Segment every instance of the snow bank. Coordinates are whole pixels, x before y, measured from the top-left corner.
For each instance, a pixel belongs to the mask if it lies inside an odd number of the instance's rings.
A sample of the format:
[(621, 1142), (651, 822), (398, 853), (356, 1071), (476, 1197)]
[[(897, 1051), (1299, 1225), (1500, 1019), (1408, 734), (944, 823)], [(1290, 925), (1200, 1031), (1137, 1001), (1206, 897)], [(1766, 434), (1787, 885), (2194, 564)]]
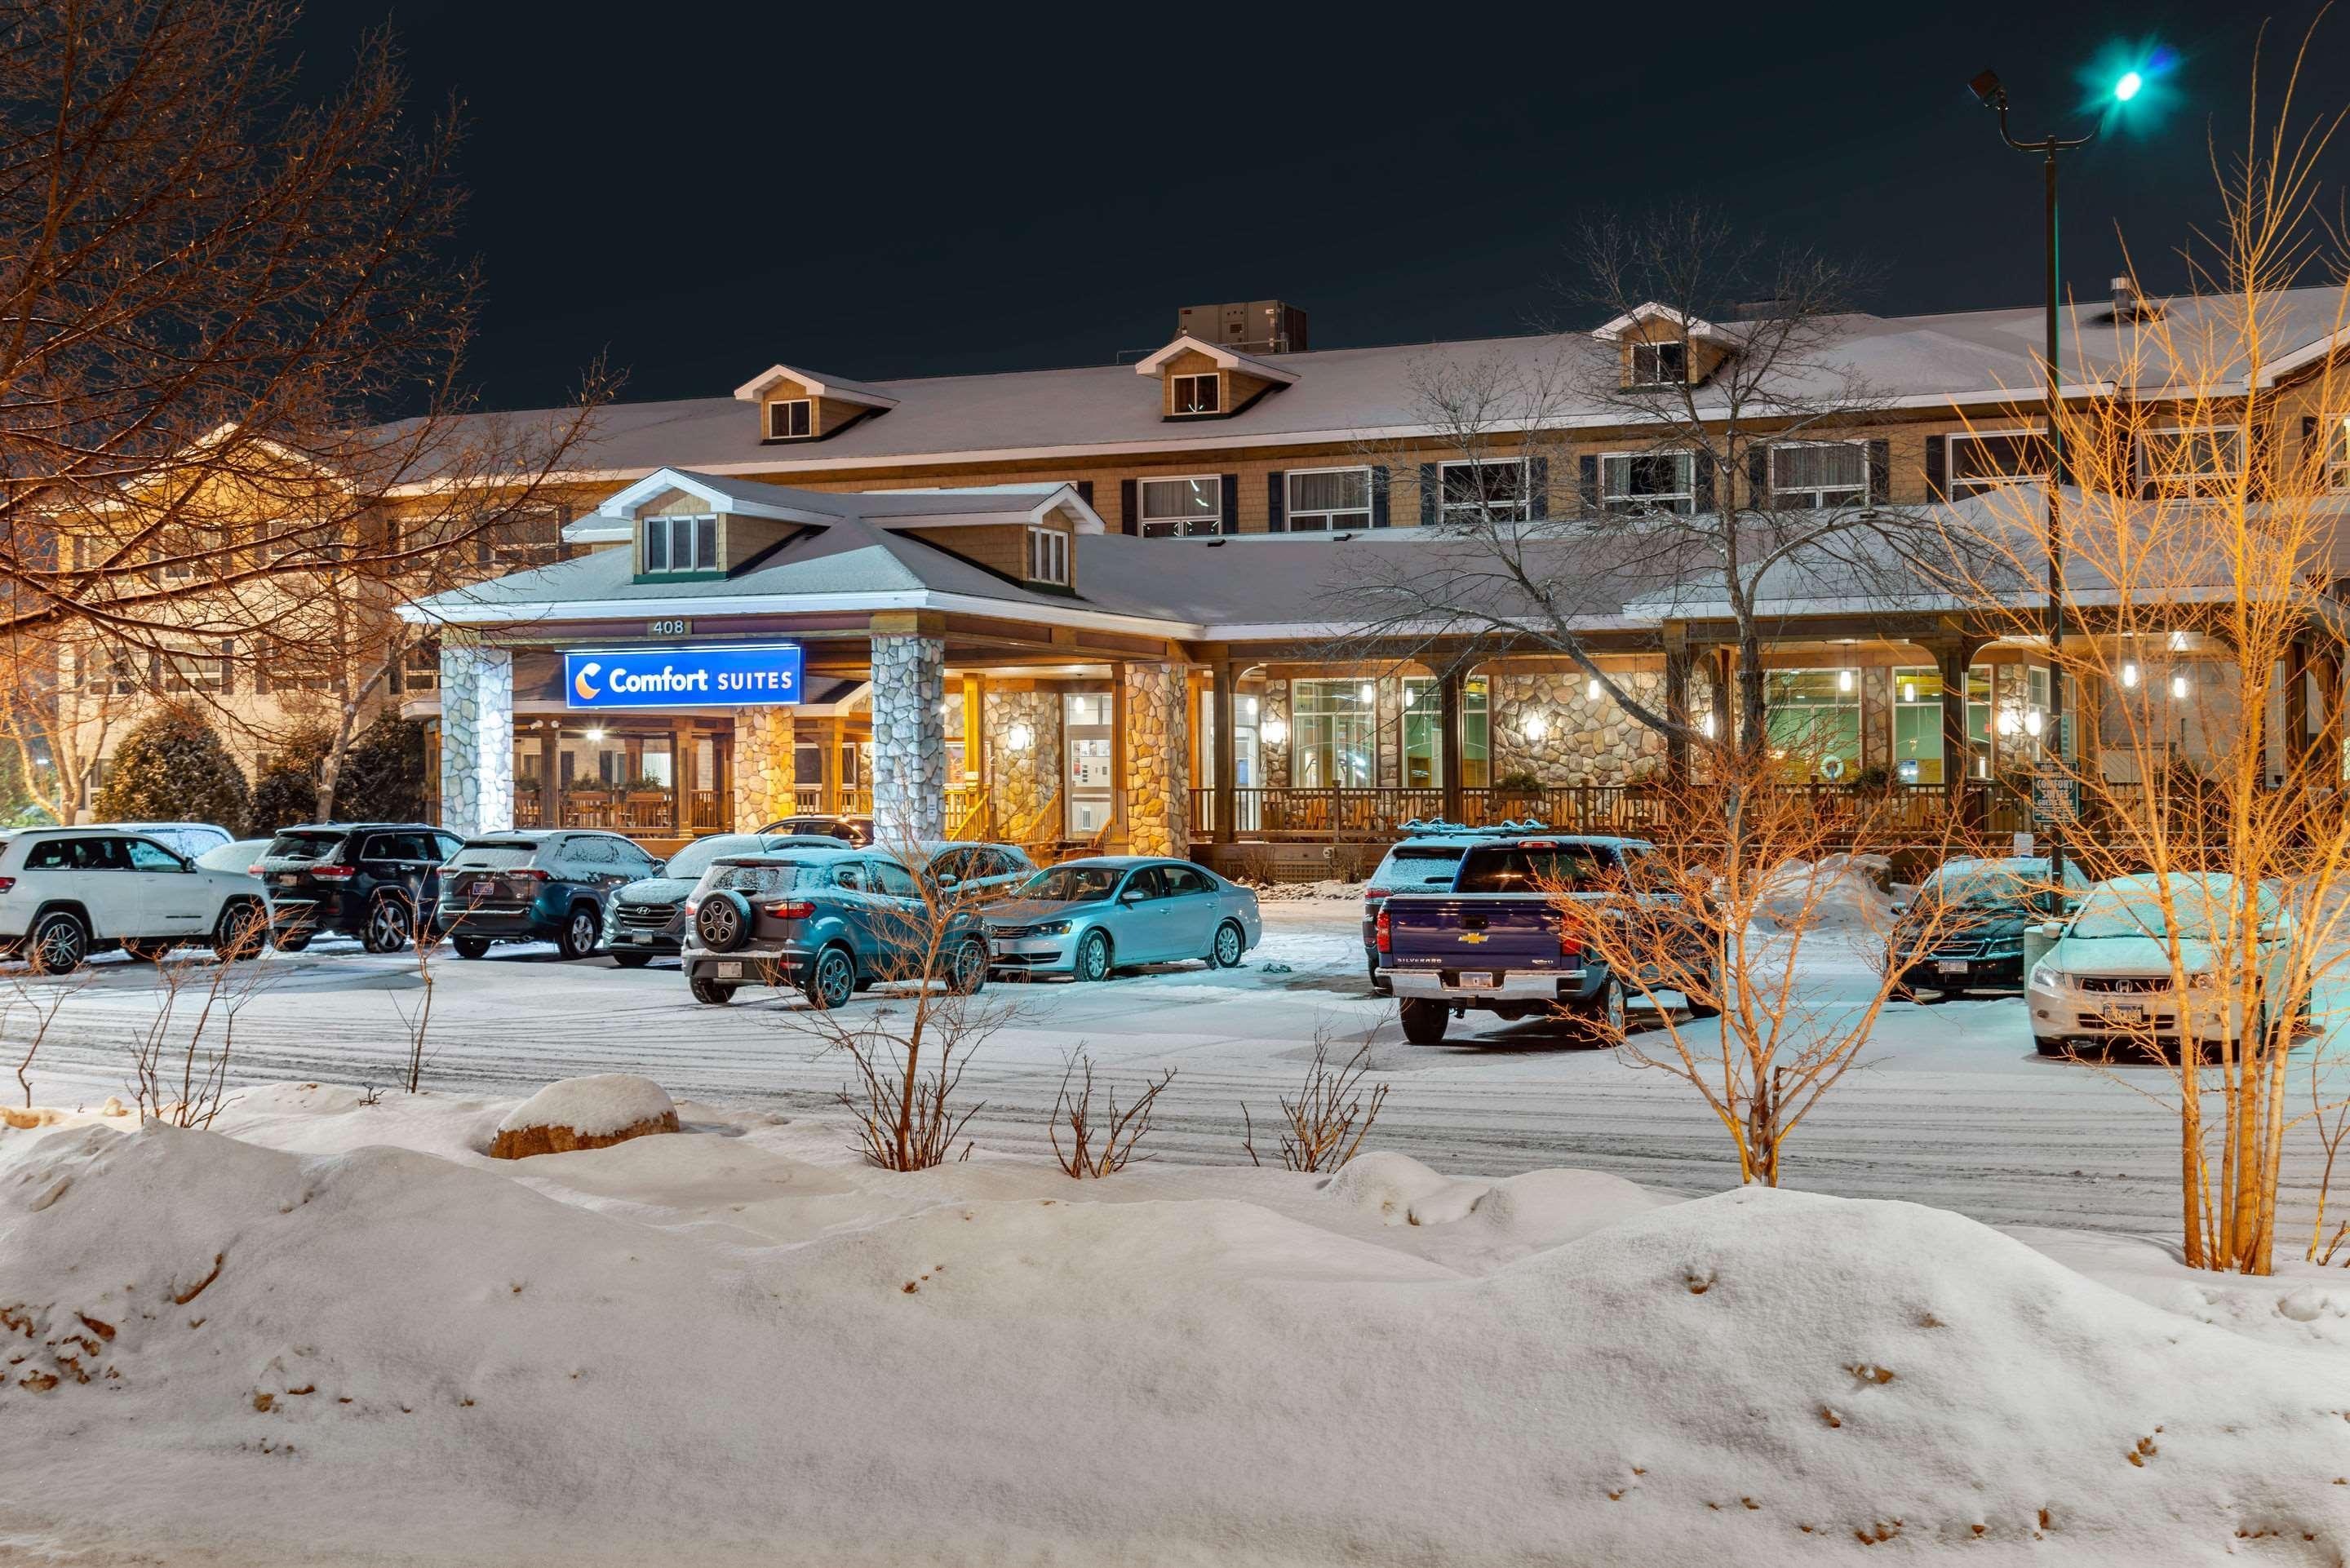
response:
[(1261, 903), (1304, 902), (1319, 900), (1360, 901), (1364, 895), (1365, 883), (1359, 880), (1326, 878), (1309, 882), (1271, 884), (1247, 883)]
[(1791, 860), (1774, 869), (1757, 905), (1757, 916), (1785, 930), (1809, 911), (1809, 931), (1884, 931), (1892, 924), (1891, 902), (1884, 889), (1890, 867), (1886, 856), (1830, 855), (1815, 862)]
[[(1172, 1168), (1080, 1185), (1039, 1164), (995, 1159), (903, 1178), (795, 1159), (809, 1127), (684, 1134), (511, 1168), (373, 1146), (302, 1156), (210, 1133), (87, 1126), (0, 1135), (0, 1420), (11, 1436), (0, 1541), (85, 1562), (733, 1563), (1094, 1562), (1184, 1563), (1816, 1563), (1896, 1541), (1905, 1557), (2105, 1565), (2220, 1562), (2255, 1537), (2282, 1544), (2276, 1562), (2334, 1562), (2350, 1545), (2350, 1385), (2336, 1350), (2256, 1342), (2130, 1299), (1975, 1222), (1926, 1208), (1752, 1189), (1677, 1203), (1578, 1172), (1460, 1183), (1403, 1159), (1370, 1156), (1335, 1179)], [(1477, 1227), (1565, 1240), (1445, 1262), (1415, 1248)], [(604, 1171), (594, 1208), (560, 1199), (562, 1178)], [(626, 1211), (631, 1179), (681, 1208)]]

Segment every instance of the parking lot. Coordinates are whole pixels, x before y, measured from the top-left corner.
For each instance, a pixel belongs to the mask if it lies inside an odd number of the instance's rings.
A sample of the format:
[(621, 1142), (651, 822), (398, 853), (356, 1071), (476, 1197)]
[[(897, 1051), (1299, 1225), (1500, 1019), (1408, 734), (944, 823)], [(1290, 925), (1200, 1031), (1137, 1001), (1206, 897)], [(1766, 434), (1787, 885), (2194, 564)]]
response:
[[(969, 1130), (989, 1147), (1040, 1150), (1065, 1058), (1081, 1046), (1118, 1082), (1176, 1068), (1150, 1147), (1166, 1159), (1242, 1161), (1242, 1105), (1259, 1125), (1302, 1074), (1320, 1031), (1344, 1054), (1368, 1038), (1377, 1075), (1393, 1085), (1373, 1141), (1447, 1169), (1498, 1173), (1544, 1166), (1588, 1167), (1686, 1191), (1710, 1190), (1736, 1181), (1721, 1128), (1684, 1085), (1580, 1044), (1547, 1023), (1471, 1021), (1437, 1048), (1403, 1044), (1392, 1003), (1368, 994), (1351, 901), (1267, 903), (1265, 940), (1238, 970), (1172, 965), (1099, 984), (996, 982), (989, 994), (1017, 1000), (1019, 1015), (979, 1051), (963, 1085), (985, 1106)], [(1988, 1221), (2162, 1232), (2175, 1223), (2178, 1155), (2173, 1120), (2146, 1096), (2168, 1085), (2159, 1067), (2095, 1069), (2036, 1057), (2016, 999), (1888, 1007), (1866, 1058), (1796, 1136), (1784, 1179), (1804, 1189), (1943, 1204)], [(557, 1077), (608, 1070), (644, 1073), (681, 1098), (824, 1115), (847, 1073), (795, 1024), (797, 997), (748, 990), (730, 1008), (695, 1005), (674, 963), (623, 971), (606, 958), (563, 963), (551, 947), (497, 948), (482, 961), (439, 957), (426, 1087), (449, 1094), (519, 1096)], [(322, 940), (302, 954), (273, 954), (236, 1021), (234, 1081), (307, 1080), (390, 1085), (405, 1036), (399, 1012), (421, 989), (412, 954), (369, 956), (351, 943)], [(159, 995), (151, 969), (109, 956), (66, 1003), (34, 1075), (36, 1103), (72, 1105), (125, 1091), (129, 1039), (153, 1018)], [(1811, 966), (1810, 983), (1825, 995), (1858, 987), (1866, 974), (1858, 954)], [(2315, 1144), (2300, 1129), (2289, 1139), (2288, 1184), (2306, 1191), (2317, 1166)], [(858, 997), (854, 1009), (892, 1005), (887, 992)], [(2299, 1075), (2321, 1043), (2294, 1053)]]

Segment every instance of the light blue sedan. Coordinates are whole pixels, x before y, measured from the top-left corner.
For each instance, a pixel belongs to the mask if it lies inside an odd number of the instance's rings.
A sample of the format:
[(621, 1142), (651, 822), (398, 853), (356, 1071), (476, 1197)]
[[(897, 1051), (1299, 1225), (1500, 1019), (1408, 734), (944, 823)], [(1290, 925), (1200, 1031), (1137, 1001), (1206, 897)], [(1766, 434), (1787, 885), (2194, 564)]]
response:
[(1235, 967), (1262, 937), (1262, 922), (1254, 893), (1187, 861), (1128, 856), (1095, 857), (1066, 862), (1041, 872), (1010, 898), (986, 910), (992, 969), (1001, 972), (1064, 973), (1086, 981), (1106, 980), (1116, 968), (1202, 959), (1210, 968)]

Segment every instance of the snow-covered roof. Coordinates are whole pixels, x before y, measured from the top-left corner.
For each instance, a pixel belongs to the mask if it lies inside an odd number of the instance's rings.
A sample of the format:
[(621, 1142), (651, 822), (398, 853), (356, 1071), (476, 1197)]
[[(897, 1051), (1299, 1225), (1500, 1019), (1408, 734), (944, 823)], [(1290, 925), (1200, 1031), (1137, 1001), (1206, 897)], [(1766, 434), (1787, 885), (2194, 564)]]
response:
[[(1249, 360), (1293, 378), (1284, 390), (1196, 429), (1165, 422), (1159, 393), (1129, 363), (860, 383), (819, 379), (896, 404), (886, 418), (862, 420), (824, 441), (773, 446), (733, 396), (613, 404), (598, 410), (571, 462), (570, 478), (623, 480), (671, 463), (710, 475), (897, 468), (922, 459), (1025, 462), (1436, 435), (1415, 379), (1444, 362), (1491, 363), (1502, 383), (1594, 388), (1588, 407), (1546, 405), (1541, 415), (1558, 429), (1619, 425), (1625, 417), (1614, 389), (1615, 345), (1584, 332), (1314, 351)], [(1861, 384), (1877, 407), (1994, 406), (2037, 393), (2043, 318), (2038, 306), (1902, 317), (1847, 316), (1839, 339), (1811, 354), (1787, 393), (1816, 400)], [(2241, 364), (2172, 366), (2158, 343), (2098, 304), (2071, 313), (2064, 343), (2068, 386), (2080, 392), (2109, 390), (2122, 376), (2145, 388), (2177, 391), (2182, 373), (2210, 372), (2220, 383), (2247, 374)], [(2334, 289), (2285, 290), (2264, 300), (2262, 341), (2277, 347), (2272, 366), (2323, 350), (2343, 326)], [(2162, 328), (2188, 347), (2241, 337), (2227, 316), (2237, 301), (2186, 296), (2161, 301)], [(556, 410), (477, 417), (484, 420), (553, 421)]]
[(1134, 365), (1136, 374), (1155, 378), (1175, 358), (1187, 351), (1203, 355), (1223, 370), (1235, 370), (1280, 384), (1288, 385), (1298, 380), (1298, 373), (1263, 359), (1243, 355), (1227, 347), (1211, 344), (1186, 334), (1180, 334), (1174, 340)]
[(1648, 301), (1617, 317), (1592, 331), (1594, 337), (1613, 342), (1631, 328), (1656, 320), (1666, 320), (1689, 337), (1712, 341), (1726, 347), (1735, 347), (1738, 341), (1736, 335), (1698, 317), (1662, 304)]
[(898, 400), (889, 393), (869, 384), (777, 363), (735, 389), (733, 395), (737, 400), (756, 401), (781, 381), (789, 380), (802, 387), (809, 397), (830, 399), (878, 409), (896, 408)]

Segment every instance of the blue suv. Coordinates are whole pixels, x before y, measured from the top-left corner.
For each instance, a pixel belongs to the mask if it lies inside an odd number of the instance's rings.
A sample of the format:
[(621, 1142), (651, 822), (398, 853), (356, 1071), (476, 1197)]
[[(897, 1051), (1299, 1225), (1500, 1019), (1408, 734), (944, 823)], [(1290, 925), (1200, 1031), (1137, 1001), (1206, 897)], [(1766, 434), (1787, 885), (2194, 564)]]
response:
[(799, 989), (817, 1008), (835, 1008), (877, 981), (941, 978), (959, 995), (978, 991), (987, 976), (988, 954), (984, 929), (976, 906), (932, 889), (928, 896), (911, 870), (887, 851), (847, 848), (724, 857), (712, 863), (686, 903), (686, 932), (681, 956), (693, 998), (703, 1003), (724, 1004), (746, 983)]

